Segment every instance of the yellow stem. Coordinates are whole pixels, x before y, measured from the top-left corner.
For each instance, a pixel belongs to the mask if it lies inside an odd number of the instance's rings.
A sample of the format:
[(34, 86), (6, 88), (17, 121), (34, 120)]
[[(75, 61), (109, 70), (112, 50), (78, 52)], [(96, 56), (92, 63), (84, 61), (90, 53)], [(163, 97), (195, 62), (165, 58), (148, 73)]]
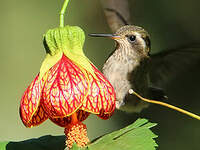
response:
[(149, 100), (151, 99), (144, 98), (137, 93), (131, 89), (129, 90), (129, 94), (134, 94), (135, 95), (142, 100), (146, 102), (160, 105), (167, 107), (180, 112), (189, 116), (198, 120), (200, 120), (200, 116), (190, 112), (177, 107), (166, 103), (154, 100)]

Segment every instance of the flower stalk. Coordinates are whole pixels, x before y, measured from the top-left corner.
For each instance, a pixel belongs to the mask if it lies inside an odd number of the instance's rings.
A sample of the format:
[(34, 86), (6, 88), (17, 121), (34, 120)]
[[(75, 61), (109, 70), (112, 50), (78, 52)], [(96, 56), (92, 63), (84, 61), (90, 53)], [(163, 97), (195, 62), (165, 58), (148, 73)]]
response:
[(69, 0), (65, 0), (62, 8), (60, 12), (60, 27), (64, 27), (64, 17), (66, 9), (68, 5)]

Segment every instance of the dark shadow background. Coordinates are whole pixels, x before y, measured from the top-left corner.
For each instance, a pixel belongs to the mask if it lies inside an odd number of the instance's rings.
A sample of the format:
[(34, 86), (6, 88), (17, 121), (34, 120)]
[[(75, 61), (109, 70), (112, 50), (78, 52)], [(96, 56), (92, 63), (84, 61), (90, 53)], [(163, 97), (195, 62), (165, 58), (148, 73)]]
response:
[[(8, 0), (1, 0), (0, 5), (0, 16), (1, 20), (0, 27), (0, 93), (1, 97), (0, 102), (0, 141), (6, 140), (12, 140), (17, 141), (49, 134), (56, 135), (62, 135), (64, 130), (48, 121), (37, 127), (30, 129), (26, 129), (21, 122), (18, 111), (20, 99), (25, 89), (33, 79), (38, 72), (41, 64), (45, 56), (45, 51), (42, 44), (42, 35), (50, 28), (58, 27), (59, 21), (59, 11), (63, 1), (61, 0)], [(130, 6), (132, 18), (134, 24), (145, 28), (151, 35), (152, 49), (152, 53), (171, 48), (188, 43), (200, 42), (200, 16), (200, 1), (196, 0), (161, 0), (148, 1), (146, 0), (130, 0)], [(157, 142), (160, 150), (167, 150), (171, 149), (176, 150), (200, 150), (199, 140), (200, 136), (200, 122), (183, 115), (177, 112), (156, 105), (152, 105), (140, 114), (127, 114), (123, 112), (116, 112), (110, 120), (104, 121), (95, 116), (91, 116), (85, 122), (88, 127), (88, 133), (91, 139), (101, 135), (123, 127), (133, 122), (139, 117), (143, 117), (159, 124), (153, 130), (158, 135)], [(168, 94), (170, 103), (200, 114), (200, 89), (199, 85), (200, 81), (199, 61), (197, 64), (176, 77), (165, 87)], [(81, 26), (85, 30), (86, 34), (90, 33), (99, 32), (109, 33), (110, 31), (105, 20), (103, 12), (101, 8), (99, 0), (72, 0), (68, 8), (65, 21), (66, 24)], [(114, 43), (112, 40), (91, 38), (86, 36), (86, 41), (84, 50), (86, 54), (97, 67), (101, 68), (107, 57), (114, 47)]]

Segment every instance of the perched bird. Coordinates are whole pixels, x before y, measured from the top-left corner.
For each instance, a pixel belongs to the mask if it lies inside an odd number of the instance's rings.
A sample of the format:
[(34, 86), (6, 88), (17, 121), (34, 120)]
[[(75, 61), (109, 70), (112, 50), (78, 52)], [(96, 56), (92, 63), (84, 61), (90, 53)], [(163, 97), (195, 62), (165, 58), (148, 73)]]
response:
[(199, 46), (193, 45), (193, 48), (191, 45), (187, 46), (179, 47), (175, 49), (167, 50), (150, 56), (151, 43), (149, 34), (142, 28), (137, 26), (131, 25), (126, 25), (117, 30), (116, 34), (89, 34), (90, 36), (97, 37), (108, 37), (116, 41), (115, 50), (111, 54), (104, 64), (103, 69), (102, 68), (103, 73), (114, 87), (116, 94), (116, 108), (128, 112), (140, 112), (144, 108), (148, 107), (148, 103), (141, 101), (134, 95), (129, 95), (129, 90), (132, 89), (144, 97), (145, 97), (157, 100), (161, 100), (168, 99), (163, 89), (157, 87), (161, 84), (168, 81), (168, 79), (175, 77), (176, 73), (179, 72), (200, 58), (200, 54), (198, 50)]

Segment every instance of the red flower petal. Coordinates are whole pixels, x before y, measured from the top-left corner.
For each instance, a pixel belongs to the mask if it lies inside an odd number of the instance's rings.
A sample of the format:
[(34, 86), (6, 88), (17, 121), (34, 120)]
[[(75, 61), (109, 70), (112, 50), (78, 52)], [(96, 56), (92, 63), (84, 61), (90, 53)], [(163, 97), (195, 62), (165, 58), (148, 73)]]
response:
[(59, 118), (68, 116), (75, 112), (82, 104), (82, 102), (86, 95), (88, 90), (87, 86), (88, 86), (87, 80), (84, 73), (70, 60), (64, 55), (63, 55), (61, 59), (47, 72), (47, 77), (48, 75), (46, 82), (44, 86), (43, 94), (45, 109), (49, 116), (49, 117), (54, 118)]
[[(51, 121), (58, 125), (62, 127), (65, 127), (71, 123), (71, 116), (67, 117), (61, 118), (49, 118)], [(88, 117), (90, 113), (86, 112), (82, 110), (79, 110), (75, 113), (77, 113), (77, 117), (80, 122), (84, 121)]]
[(38, 80), (39, 75), (36, 76), (36, 77), (29, 86), (24, 93), (22, 99), (21, 98), (20, 109), (20, 115), (23, 122), (25, 126), (29, 127), (33, 126), (38, 125), (47, 119), (48, 119), (48, 117), (44, 111), (42, 107), (41, 105), (40, 107), (41, 92), (44, 82), (44, 80)]
[[(86, 99), (85, 99), (81, 108), (81, 109), (92, 113), (98, 114), (101, 116), (99, 117), (106, 118), (105, 119), (109, 117), (103, 117), (103, 115), (107, 114), (111, 114), (114, 111), (115, 107), (115, 92), (111, 84), (110, 83), (97, 68), (92, 65), (96, 75), (96, 78), (95, 78), (89, 73), (88, 72), (90, 87), (89, 92)], [(107, 115), (109, 116), (111, 115)], [(102, 112), (104, 113), (101, 113)]]
[(102, 119), (107, 120), (108, 119), (113, 115), (114, 111), (110, 113), (105, 113), (102, 109), (99, 114), (97, 116), (101, 118)]

